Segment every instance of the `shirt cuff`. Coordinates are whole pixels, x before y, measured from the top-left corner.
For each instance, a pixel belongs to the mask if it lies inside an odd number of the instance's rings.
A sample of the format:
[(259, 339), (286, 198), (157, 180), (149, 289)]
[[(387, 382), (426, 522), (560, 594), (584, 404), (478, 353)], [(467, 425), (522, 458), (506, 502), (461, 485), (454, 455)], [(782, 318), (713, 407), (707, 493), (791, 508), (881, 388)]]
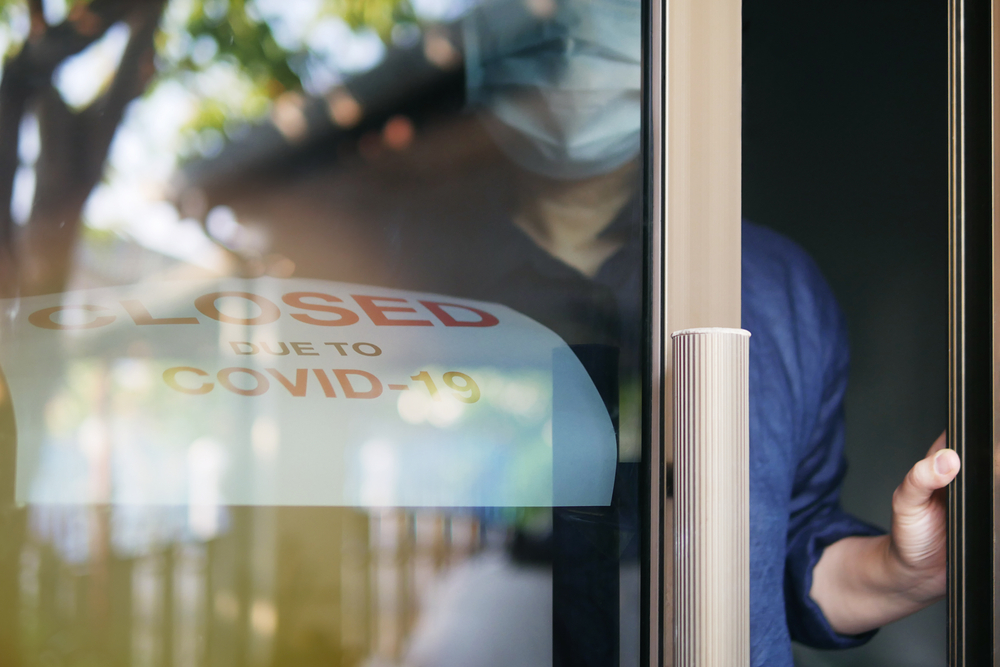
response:
[(885, 534), (885, 531), (865, 523), (842, 511), (836, 510), (810, 522), (823, 527), (814, 531), (804, 530), (790, 542), (786, 562), (785, 600), (788, 627), (792, 639), (812, 647), (826, 649), (841, 649), (859, 646), (870, 640), (876, 633), (877, 629), (855, 635), (844, 635), (834, 631), (819, 606), (810, 596), (814, 568), (826, 547), (843, 538), (853, 536), (875, 536)]

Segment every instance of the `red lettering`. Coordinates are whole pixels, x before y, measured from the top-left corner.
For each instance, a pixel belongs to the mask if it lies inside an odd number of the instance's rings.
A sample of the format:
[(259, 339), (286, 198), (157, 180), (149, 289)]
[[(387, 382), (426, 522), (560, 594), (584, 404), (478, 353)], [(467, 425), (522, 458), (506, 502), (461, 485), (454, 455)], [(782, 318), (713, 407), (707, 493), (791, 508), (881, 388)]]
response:
[[(493, 315), (479, 309), (467, 306), (457, 304), (429, 301), (421, 301), (419, 302), (434, 314), (446, 327), (491, 327), (499, 324), (499, 320)], [(447, 308), (457, 308), (472, 312), (480, 318), (479, 321), (457, 320), (444, 309)]]
[(290, 306), (307, 310), (331, 313), (340, 316), (336, 319), (329, 320), (323, 319), (317, 319), (305, 314), (297, 313), (290, 314), (293, 318), (304, 323), (321, 326), (345, 326), (354, 324), (359, 321), (359, 317), (355, 312), (341, 307), (304, 302), (303, 298), (315, 298), (330, 302), (342, 303), (342, 299), (328, 294), (311, 292), (293, 292), (283, 296), (281, 301)]
[(308, 369), (296, 369), (296, 378), (294, 384), (276, 369), (272, 368), (264, 369), (279, 381), (289, 392), (294, 397), (304, 397), (306, 394), (308, 375)]
[[(220, 322), (244, 325), (261, 325), (276, 321), (280, 316), (280, 311), (274, 303), (263, 297), (248, 292), (215, 292), (198, 297), (195, 301), (196, 308), (203, 314)], [(226, 297), (243, 298), (256, 304), (262, 312), (255, 317), (246, 318), (234, 317), (220, 312), (216, 306), (217, 300)]]
[(403, 312), (416, 313), (417, 311), (410, 307), (377, 305), (375, 301), (406, 303), (406, 299), (399, 298), (370, 296), (350, 295), (365, 312), (376, 326), (434, 326), (430, 320), (404, 320), (387, 318), (384, 313), (393, 312)]
[(200, 369), (191, 367), (173, 367), (164, 371), (163, 378), (166, 384), (171, 388), (182, 393), (197, 395), (205, 394), (211, 391), (214, 387), (214, 383), (204, 383), (195, 388), (185, 387), (176, 381), (176, 374), (183, 372), (189, 372), (202, 377), (208, 376), (208, 373)]
[[(382, 349), (372, 343), (360, 342), (351, 345), (355, 352), (364, 356), (378, 356), (382, 354)], [(362, 350), (362, 346), (366, 346), (372, 349), (369, 353)]]
[[(238, 367), (231, 367), (220, 370), (216, 376), (220, 384), (230, 391), (237, 394), (247, 396), (256, 396), (265, 393), (269, 387), (269, 382), (266, 376), (256, 371), (250, 369)], [(244, 373), (250, 375), (255, 379), (256, 383), (255, 387), (248, 389), (241, 388), (233, 384), (229, 377), (236, 373)]]
[(297, 355), (304, 356), (319, 356), (319, 353), (315, 352), (311, 343), (305, 342), (291, 342), (290, 345)]
[(47, 308), (34, 312), (29, 316), (28, 321), (36, 327), (53, 330), (76, 330), (98, 328), (112, 323), (116, 318), (112, 315), (104, 315), (96, 317), (90, 322), (78, 324), (64, 324), (55, 322), (50, 318), (54, 314), (64, 310), (77, 309), (89, 312), (97, 312), (110, 310), (106, 307), (91, 305), (67, 305)]
[(313, 369), (322, 388), (326, 397), (337, 397), (333, 386), (329, 378), (322, 369)]
[[(343, 389), (346, 398), (375, 398), (381, 395), (382, 391), (382, 384), (375, 376), (368, 372), (359, 370), (337, 369), (332, 369)], [(362, 392), (356, 390), (352, 385), (349, 376), (356, 375), (364, 378), (372, 385), (369, 390)]]

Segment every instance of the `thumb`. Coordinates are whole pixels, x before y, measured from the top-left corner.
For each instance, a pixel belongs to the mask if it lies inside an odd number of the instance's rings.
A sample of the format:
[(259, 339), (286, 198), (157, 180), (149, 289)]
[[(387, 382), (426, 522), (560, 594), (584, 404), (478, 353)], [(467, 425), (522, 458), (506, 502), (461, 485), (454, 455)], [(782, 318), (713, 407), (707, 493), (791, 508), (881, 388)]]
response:
[(896, 512), (904, 512), (921, 508), (929, 502), (934, 492), (946, 486), (956, 477), (961, 467), (960, 457), (953, 449), (939, 448), (943, 443), (940, 437), (926, 457), (914, 465), (894, 494), (893, 507)]

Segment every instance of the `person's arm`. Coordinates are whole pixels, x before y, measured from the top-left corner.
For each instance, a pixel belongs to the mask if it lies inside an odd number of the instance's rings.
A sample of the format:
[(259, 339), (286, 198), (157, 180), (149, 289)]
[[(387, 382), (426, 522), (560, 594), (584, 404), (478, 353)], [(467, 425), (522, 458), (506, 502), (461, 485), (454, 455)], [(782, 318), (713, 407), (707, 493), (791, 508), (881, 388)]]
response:
[(932, 446), (925, 458), (916, 464), (893, 494), (892, 503), (893, 514), (891, 534), (873, 537), (847, 537), (827, 546), (814, 569), (810, 596), (819, 606), (834, 630), (845, 635), (860, 634), (901, 618), (929, 605), (944, 596), (946, 583), (946, 519), (943, 490), (956, 476), (960, 468), (960, 461), (956, 451), (944, 449), (945, 437), (943, 433)]

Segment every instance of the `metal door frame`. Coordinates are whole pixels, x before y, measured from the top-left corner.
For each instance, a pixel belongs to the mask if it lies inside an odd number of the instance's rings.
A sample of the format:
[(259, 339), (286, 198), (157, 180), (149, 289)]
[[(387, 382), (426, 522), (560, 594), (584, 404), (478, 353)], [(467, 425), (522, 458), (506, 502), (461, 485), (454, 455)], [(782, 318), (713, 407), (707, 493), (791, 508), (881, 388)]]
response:
[(994, 235), (995, 195), (993, 163), (997, 152), (994, 111), (994, 3), (990, 0), (949, 0), (949, 415), (948, 442), (962, 457), (963, 468), (948, 492), (948, 664), (952, 667), (969, 667), (997, 663), (994, 597), (997, 591), (996, 504), (997, 490), (995, 447), (996, 382), (994, 292), (996, 259)]

